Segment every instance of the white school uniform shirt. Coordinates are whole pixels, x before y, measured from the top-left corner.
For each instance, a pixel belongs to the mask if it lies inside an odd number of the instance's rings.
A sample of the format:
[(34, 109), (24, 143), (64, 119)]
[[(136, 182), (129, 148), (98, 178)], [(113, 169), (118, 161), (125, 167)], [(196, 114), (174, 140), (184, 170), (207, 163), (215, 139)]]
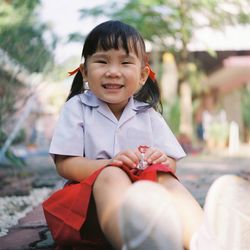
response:
[(158, 148), (162, 150), (169, 156), (177, 160), (187, 155), (182, 148), (161, 115), (145, 103), (137, 101), (131, 96), (119, 120), (113, 114), (106, 103), (97, 98), (91, 91), (86, 91), (85, 93), (77, 95), (68, 100), (63, 106), (56, 126), (54, 132), (50, 147), (50, 153), (54, 158), (54, 155), (77, 156), (83, 156), (90, 159), (111, 159), (118, 153), (123, 150), (136, 148), (141, 145), (145, 145)]

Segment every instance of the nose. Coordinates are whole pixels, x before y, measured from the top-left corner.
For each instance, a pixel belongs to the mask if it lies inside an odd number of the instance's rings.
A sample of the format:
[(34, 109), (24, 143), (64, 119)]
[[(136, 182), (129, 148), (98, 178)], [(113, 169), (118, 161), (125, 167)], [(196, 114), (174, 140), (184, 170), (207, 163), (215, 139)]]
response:
[(110, 65), (107, 70), (106, 73), (106, 77), (116, 78), (121, 76), (120, 67), (116, 65)]

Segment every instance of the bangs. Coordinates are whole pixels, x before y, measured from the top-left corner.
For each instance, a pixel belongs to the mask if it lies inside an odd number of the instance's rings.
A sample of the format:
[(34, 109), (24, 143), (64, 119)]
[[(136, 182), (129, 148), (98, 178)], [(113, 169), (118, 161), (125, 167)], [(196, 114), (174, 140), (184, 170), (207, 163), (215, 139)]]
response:
[(130, 51), (135, 52), (137, 56), (145, 53), (145, 45), (142, 38), (138, 32), (132, 27), (122, 23), (118, 21), (109, 21), (104, 23), (103, 23), (98, 26), (87, 36), (83, 50), (82, 56), (86, 59), (89, 56), (93, 55), (96, 51), (101, 50), (106, 51), (112, 49), (118, 50), (119, 49), (124, 49), (128, 55)]
[(138, 40), (133, 37), (134, 36), (128, 37), (123, 34), (110, 34), (110, 36), (106, 35), (105, 37), (100, 37), (95, 50), (102, 50), (106, 51), (112, 49), (118, 50), (119, 49), (124, 49), (128, 55), (131, 50), (134, 51), (138, 56)]

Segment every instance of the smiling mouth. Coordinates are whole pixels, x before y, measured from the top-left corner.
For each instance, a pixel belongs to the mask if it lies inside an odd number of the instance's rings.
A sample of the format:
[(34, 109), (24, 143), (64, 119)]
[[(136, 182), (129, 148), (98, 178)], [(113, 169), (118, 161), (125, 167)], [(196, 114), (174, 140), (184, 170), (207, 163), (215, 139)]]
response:
[(102, 86), (106, 89), (120, 89), (124, 87), (123, 85), (117, 84), (103, 84)]

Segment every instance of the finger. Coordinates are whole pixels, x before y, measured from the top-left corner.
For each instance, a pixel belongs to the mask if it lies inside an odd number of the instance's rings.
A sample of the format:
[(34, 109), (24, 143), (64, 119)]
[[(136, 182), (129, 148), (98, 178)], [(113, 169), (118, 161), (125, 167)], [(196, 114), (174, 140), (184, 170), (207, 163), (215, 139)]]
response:
[(139, 163), (141, 157), (141, 153), (137, 147), (134, 151), (135, 154), (138, 160)]
[(163, 156), (164, 155), (165, 155), (164, 153), (158, 150), (153, 150), (149, 152), (148, 155), (145, 155), (145, 158), (149, 164), (153, 163), (155, 161), (159, 158)]
[(117, 166), (122, 166), (123, 164), (123, 162), (119, 160), (115, 159), (111, 161), (108, 165)]
[(155, 164), (162, 163), (160, 164), (165, 164), (165, 163), (169, 164), (168, 157), (165, 155), (161, 155), (160, 157), (152, 161), (154, 162), (151, 163)]
[(149, 157), (156, 152), (160, 151), (160, 150), (156, 148), (151, 147), (147, 149), (145, 153), (145, 157)]
[(128, 150), (124, 152), (124, 155), (132, 161), (135, 165), (136, 166), (138, 165), (141, 155), (140, 153), (135, 150)]
[(169, 166), (169, 161), (167, 160), (168, 161), (161, 162), (161, 164)]
[(156, 151), (156, 149), (152, 147), (148, 147), (150, 148), (146, 149), (145, 156), (146, 157), (150, 155), (154, 152)]
[(119, 158), (120, 162), (121, 160), (123, 164), (128, 166), (130, 168), (135, 168), (137, 165), (138, 164), (134, 162), (131, 158), (126, 155), (121, 155)]
[(152, 154), (155, 150), (154, 148), (148, 148), (145, 153), (144, 156), (144, 160), (148, 162), (150, 165), (152, 162), (151, 158), (150, 158)]

